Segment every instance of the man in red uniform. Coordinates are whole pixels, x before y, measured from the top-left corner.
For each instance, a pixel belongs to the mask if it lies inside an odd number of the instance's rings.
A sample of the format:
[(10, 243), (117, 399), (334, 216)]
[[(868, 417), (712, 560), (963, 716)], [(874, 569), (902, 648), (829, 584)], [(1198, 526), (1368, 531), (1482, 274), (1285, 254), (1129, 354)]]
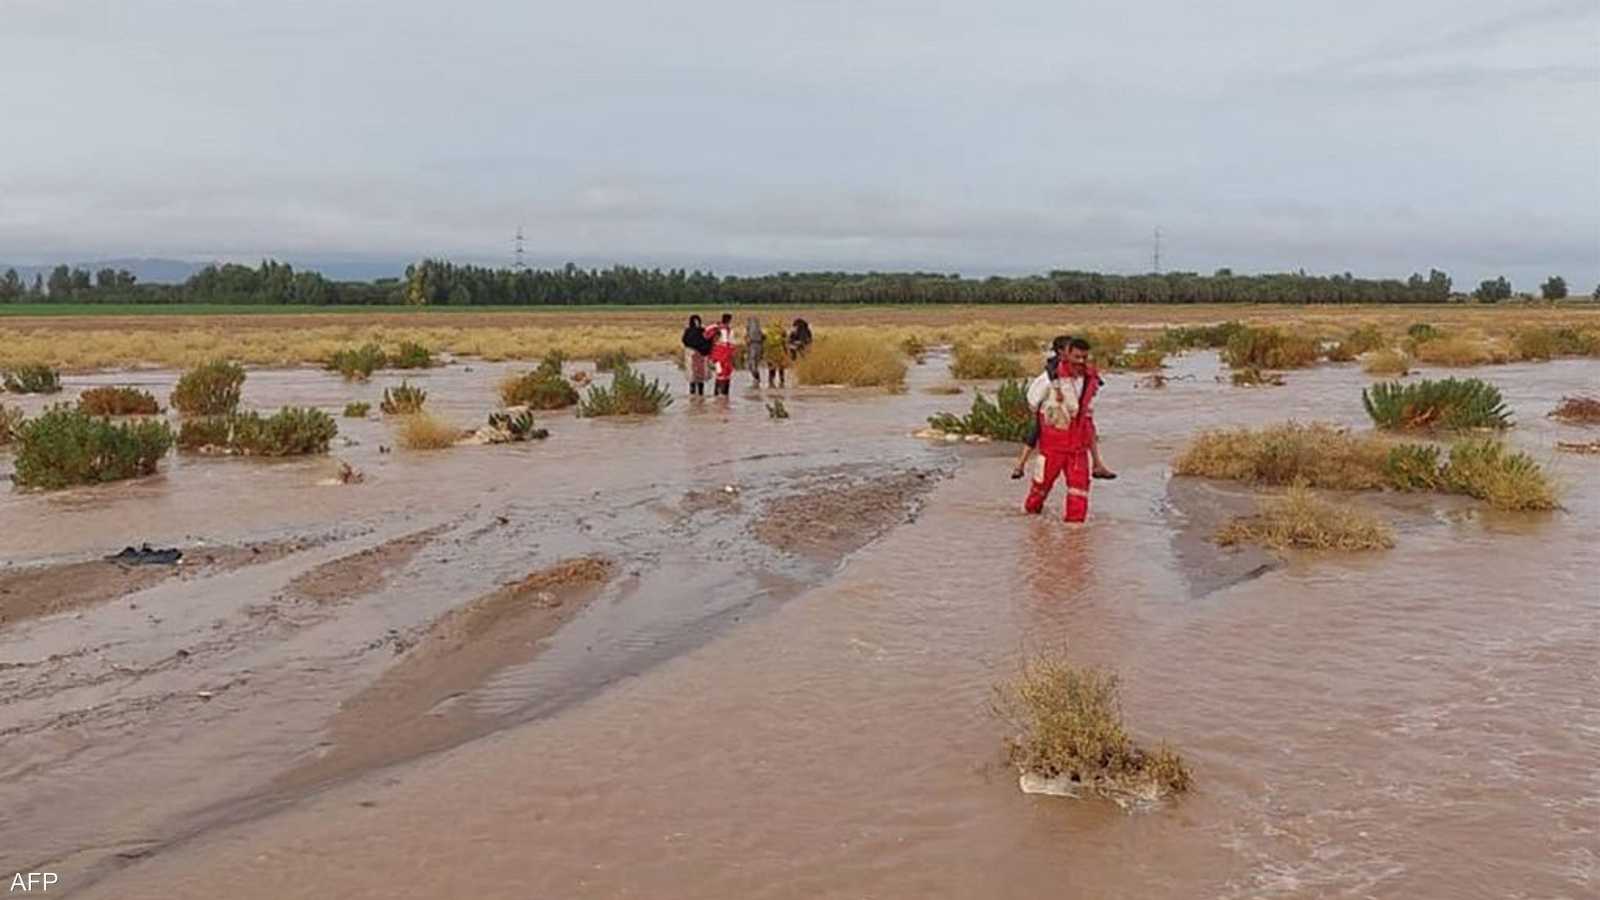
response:
[(1096, 435), (1092, 412), (1092, 402), (1101, 382), (1097, 370), (1088, 364), (1089, 342), (1075, 337), (1068, 344), (1053, 378), (1048, 371), (1039, 375), (1028, 387), (1028, 403), (1037, 413), (1039, 421), (1038, 457), (1034, 478), (1025, 502), (1025, 511), (1034, 514), (1040, 513), (1056, 479), (1064, 476), (1067, 483), (1064, 517), (1067, 522), (1084, 522), (1087, 516), (1090, 486), (1094, 471), (1091, 460), (1096, 456)]

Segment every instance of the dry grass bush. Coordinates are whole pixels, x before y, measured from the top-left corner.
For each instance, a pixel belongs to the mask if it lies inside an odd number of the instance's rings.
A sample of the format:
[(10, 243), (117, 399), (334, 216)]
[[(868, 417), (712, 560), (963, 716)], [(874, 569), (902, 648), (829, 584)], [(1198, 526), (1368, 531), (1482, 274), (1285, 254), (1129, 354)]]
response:
[(1562, 421), (1575, 424), (1600, 424), (1600, 398), (1585, 396), (1566, 396), (1548, 416)]
[(1451, 378), (1441, 380), (1423, 380), (1408, 384), (1397, 382), (1381, 382), (1362, 391), (1363, 406), (1375, 425), (1384, 429), (1417, 430), (1445, 429), (1456, 430), (1479, 428), (1502, 429), (1512, 427), (1500, 390), (1477, 378)]
[(1410, 359), (1404, 352), (1394, 349), (1380, 349), (1367, 355), (1363, 360), (1363, 371), (1371, 375), (1393, 377), (1405, 376), (1411, 372)]
[(426, 401), (427, 394), (424, 389), (412, 386), (403, 378), (401, 385), (393, 388), (386, 388), (380, 403), (380, 410), (385, 415), (412, 415), (421, 411)]
[(901, 351), (919, 365), (924, 362), (927, 351), (927, 346), (920, 336), (912, 334), (901, 339), (900, 346)]
[(156, 415), (161, 411), (155, 397), (150, 392), (128, 387), (101, 386), (84, 390), (78, 398), (78, 408), (91, 415)]
[(1256, 430), (1245, 428), (1205, 431), (1195, 437), (1172, 465), (1174, 474), (1207, 477), (1271, 485), (1288, 485), (1301, 482), (1313, 487), (1337, 489), (1372, 489), (1387, 486), (1386, 467), (1391, 445), (1374, 436), (1358, 436), (1336, 426), (1321, 423), (1303, 424), (1291, 422)]
[(1353, 551), (1390, 548), (1394, 546), (1393, 531), (1373, 514), (1325, 500), (1303, 485), (1293, 485), (1281, 496), (1262, 499), (1257, 515), (1237, 518), (1226, 524), (1216, 536), (1217, 543), (1227, 546), (1245, 543), (1260, 544), (1277, 550), (1296, 549)]
[(8, 446), (14, 438), (16, 428), (24, 419), (23, 411), (17, 407), (12, 407), (0, 402), (0, 446)]
[(0, 377), (0, 382), (7, 392), (22, 394), (52, 394), (61, 391), (59, 372), (46, 365), (33, 364), (19, 366), (5, 371)]
[(1029, 374), (1027, 366), (1017, 357), (995, 346), (976, 347), (967, 345), (956, 346), (949, 366), (952, 377), (964, 380), (982, 380), (1024, 377)]
[(1315, 363), (1321, 355), (1319, 343), (1315, 338), (1298, 332), (1292, 332), (1276, 327), (1247, 327), (1232, 334), (1223, 355), (1225, 360), (1232, 368), (1282, 369), (1307, 367)]
[(413, 450), (430, 450), (443, 449), (453, 446), (463, 435), (462, 430), (454, 425), (438, 418), (429, 413), (421, 411), (398, 417), (397, 438), (400, 446)]
[(171, 406), (184, 415), (221, 415), (233, 412), (238, 406), (246, 373), (237, 363), (219, 359), (204, 363), (189, 370), (180, 377), (169, 398)]
[(1412, 355), (1420, 362), (1442, 366), (1473, 366), (1508, 362), (1509, 354), (1490, 338), (1479, 335), (1449, 333), (1421, 342), (1410, 342)]
[(1166, 354), (1161, 348), (1153, 346), (1145, 346), (1134, 352), (1122, 354), (1116, 361), (1119, 368), (1125, 368), (1137, 371), (1154, 371), (1164, 367)]
[(171, 448), (174, 438), (170, 427), (164, 420), (144, 419), (115, 423), (105, 418), (97, 418), (65, 404), (58, 404), (14, 427), (16, 449), (14, 481), (24, 487), (55, 489), (137, 477), (154, 473), (160, 458)]
[(398, 369), (424, 369), (433, 367), (435, 363), (432, 353), (427, 347), (415, 341), (402, 341), (393, 353), (388, 355), (387, 363), (390, 367)]
[(595, 369), (599, 372), (610, 372), (629, 365), (633, 360), (625, 349), (615, 349), (601, 354), (595, 358)]
[(833, 384), (859, 387), (876, 386), (898, 389), (904, 385), (907, 367), (895, 345), (867, 335), (831, 334), (816, 340), (794, 366), (800, 384), (811, 385)]
[(1164, 744), (1151, 751), (1140, 748), (1126, 731), (1122, 716), (1117, 675), (1103, 668), (1074, 665), (1061, 652), (1041, 653), (1025, 660), (1016, 678), (995, 687), (993, 710), (1015, 730), (1005, 743), (1009, 760), (1020, 770), (1046, 779), (1066, 779), (1086, 793), (1113, 798), (1153, 799), (1189, 790), (1193, 778), (1179, 755)]
[(930, 386), (924, 389), (924, 393), (935, 395), (958, 395), (964, 393), (964, 388), (960, 385), (952, 383), (943, 383)]

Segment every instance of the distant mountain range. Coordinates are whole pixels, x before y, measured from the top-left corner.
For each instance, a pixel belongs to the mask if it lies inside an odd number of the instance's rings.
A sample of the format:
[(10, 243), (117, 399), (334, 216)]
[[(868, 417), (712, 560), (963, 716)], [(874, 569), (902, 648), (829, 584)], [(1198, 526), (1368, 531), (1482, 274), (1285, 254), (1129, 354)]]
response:
[[(210, 263), (160, 258), (115, 258), (99, 260), (65, 262), (72, 267), (86, 269), (92, 273), (104, 268), (125, 269), (133, 273), (139, 283), (181, 283)], [(376, 260), (354, 261), (345, 260), (307, 261), (284, 259), (298, 269), (315, 270), (332, 279), (368, 281), (386, 277), (400, 277), (411, 260)], [(0, 273), (14, 267), (25, 282), (31, 283), (37, 273), (46, 278), (57, 263), (45, 265), (11, 265), (0, 261)]]

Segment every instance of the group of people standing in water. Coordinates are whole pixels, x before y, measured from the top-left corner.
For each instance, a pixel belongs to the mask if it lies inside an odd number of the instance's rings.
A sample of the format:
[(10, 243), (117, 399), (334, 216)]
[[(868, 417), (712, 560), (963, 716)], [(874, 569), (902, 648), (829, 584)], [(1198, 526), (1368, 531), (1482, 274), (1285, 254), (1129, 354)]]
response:
[[(705, 382), (713, 381), (715, 396), (729, 396), (739, 357), (739, 348), (735, 340), (732, 314), (724, 313), (717, 324), (705, 326), (699, 314), (690, 316), (682, 337), (691, 396), (705, 396)], [(743, 360), (756, 388), (760, 388), (762, 369), (766, 368), (768, 387), (786, 387), (786, 372), (790, 365), (804, 354), (813, 341), (811, 331), (805, 319), (795, 318), (791, 331), (786, 331), (780, 326), (764, 331), (757, 317), (751, 315), (746, 324), (743, 348)]]

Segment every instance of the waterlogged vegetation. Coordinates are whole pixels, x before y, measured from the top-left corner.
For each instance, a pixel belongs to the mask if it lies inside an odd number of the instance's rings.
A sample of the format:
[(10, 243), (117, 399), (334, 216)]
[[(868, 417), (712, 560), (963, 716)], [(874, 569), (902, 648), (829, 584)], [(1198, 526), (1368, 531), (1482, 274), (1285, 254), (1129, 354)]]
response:
[(952, 377), (963, 380), (980, 380), (1025, 377), (1029, 372), (1029, 368), (1014, 352), (1006, 350), (1001, 345), (975, 346), (961, 344), (954, 348), (949, 368)]
[(46, 365), (35, 364), (19, 366), (0, 374), (0, 382), (7, 392), (21, 394), (52, 394), (61, 391), (59, 372)]
[(562, 375), (565, 356), (559, 352), (553, 351), (547, 354), (536, 369), (520, 376), (509, 376), (500, 384), (500, 394), (503, 403), (508, 406), (519, 405), (538, 410), (553, 410), (574, 406), (579, 400), (578, 390)]
[(1393, 531), (1374, 515), (1351, 506), (1326, 500), (1304, 485), (1296, 484), (1289, 487), (1283, 494), (1261, 499), (1256, 515), (1236, 518), (1225, 525), (1216, 536), (1217, 542), (1225, 546), (1248, 543), (1263, 545), (1276, 550), (1296, 549), (1353, 551), (1392, 548), (1394, 544)]
[(1552, 418), (1572, 424), (1600, 424), (1600, 398), (1589, 396), (1568, 396), (1563, 398), (1556, 408), (1549, 414)]
[(614, 349), (601, 354), (595, 358), (595, 370), (601, 372), (612, 372), (629, 365), (634, 361), (629, 353), (622, 349)]
[(399, 416), (396, 431), (400, 446), (410, 450), (437, 450), (452, 447), (462, 436), (462, 429), (425, 411), (419, 411)]
[(424, 389), (411, 385), (403, 379), (399, 386), (385, 389), (380, 405), (381, 412), (385, 415), (411, 415), (421, 411), (428, 395)]
[(52, 489), (113, 481), (152, 474), (173, 443), (171, 428), (165, 421), (146, 419), (118, 422), (98, 418), (62, 403), (13, 426), (16, 448), (14, 480), (21, 487)]
[(1178, 752), (1163, 744), (1150, 751), (1139, 746), (1127, 731), (1122, 715), (1118, 676), (1108, 669), (1075, 664), (1060, 652), (1042, 652), (1024, 660), (1017, 675), (995, 688), (993, 710), (1014, 732), (1004, 740), (1008, 758), (1025, 776), (1051, 783), (1044, 789), (1074, 795), (1100, 796), (1118, 800), (1155, 800), (1189, 790), (1194, 779)]
[(1231, 335), (1223, 352), (1224, 361), (1231, 367), (1237, 369), (1275, 369), (1302, 368), (1314, 364), (1321, 355), (1319, 343), (1314, 337), (1276, 327), (1247, 327), (1236, 331)]
[(588, 418), (624, 415), (656, 415), (672, 404), (671, 392), (657, 380), (646, 380), (645, 376), (625, 363), (614, 371), (610, 386), (592, 385), (578, 406), (577, 415)]
[(337, 432), (337, 423), (327, 412), (312, 408), (286, 406), (268, 417), (252, 411), (183, 419), (177, 438), (177, 445), (182, 451), (270, 457), (294, 456), (325, 453)]
[(214, 360), (191, 369), (181, 376), (169, 398), (172, 408), (185, 415), (223, 415), (234, 412), (239, 404), (246, 375), (245, 370), (239, 364), (225, 360)]
[(1362, 401), (1366, 412), (1377, 427), (1390, 430), (1428, 430), (1503, 429), (1511, 427), (1512, 422), (1500, 391), (1494, 386), (1475, 378), (1424, 380), (1408, 384), (1397, 382), (1382, 382), (1362, 391)]
[(929, 426), (936, 431), (947, 434), (984, 436), (995, 440), (1020, 443), (1025, 440), (1032, 424), (1032, 416), (1027, 401), (1025, 384), (1019, 380), (1008, 380), (997, 388), (995, 400), (991, 401), (980, 391), (975, 391), (971, 409), (965, 417), (941, 412), (928, 419)]
[(840, 385), (856, 387), (880, 386), (895, 389), (902, 387), (906, 378), (907, 366), (896, 345), (867, 335), (830, 335), (819, 337), (793, 367), (802, 385)]
[(0, 447), (8, 446), (14, 438), (16, 427), (24, 420), (24, 413), (20, 408), (0, 403)]
[(1370, 353), (1363, 360), (1362, 365), (1363, 371), (1374, 376), (1387, 377), (1403, 377), (1411, 372), (1411, 358), (1399, 349), (1385, 348)]
[(366, 418), (370, 412), (371, 407), (370, 403), (358, 401), (354, 401), (346, 404), (343, 409), (342, 414), (344, 418)]
[(77, 404), (79, 409), (91, 415), (108, 416), (133, 415), (155, 415), (162, 412), (154, 395), (149, 392), (129, 387), (104, 386), (87, 389), (80, 394)]
[(1547, 510), (1557, 508), (1559, 500), (1555, 484), (1546, 471), (1526, 453), (1511, 451), (1494, 439), (1467, 440), (1453, 444), (1447, 457), (1434, 445), (1395, 443), (1375, 435), (1357, 435), (1335, 426), (1321, 423), (1303, 424), (1291, 422), (1259, 429), (1240, 428), (1205, 431), (1196, 436), (1173, 463), (1174, 474), (1283, 486), (1295, 485), (1344, 490), (1434, 491), (1469, 495), (1504, 510)]

